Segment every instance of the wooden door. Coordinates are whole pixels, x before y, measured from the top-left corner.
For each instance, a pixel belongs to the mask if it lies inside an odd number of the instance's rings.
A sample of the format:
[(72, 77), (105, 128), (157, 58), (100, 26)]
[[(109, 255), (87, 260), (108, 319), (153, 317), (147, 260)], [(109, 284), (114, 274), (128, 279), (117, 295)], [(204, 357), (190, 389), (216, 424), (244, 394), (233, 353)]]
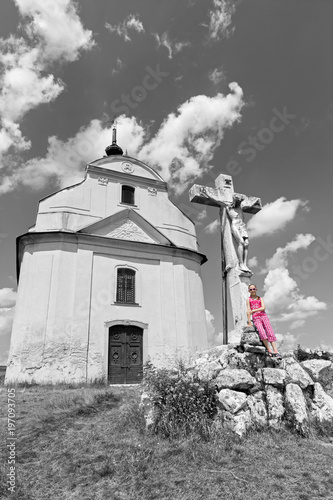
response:
[(109, 359), (108, 378), (110, 383), (115, 384), (133, 384), (142, 382), (143, 370), (142, 347), (143, 329), (134, 326), (117, 325), (109, 328)]

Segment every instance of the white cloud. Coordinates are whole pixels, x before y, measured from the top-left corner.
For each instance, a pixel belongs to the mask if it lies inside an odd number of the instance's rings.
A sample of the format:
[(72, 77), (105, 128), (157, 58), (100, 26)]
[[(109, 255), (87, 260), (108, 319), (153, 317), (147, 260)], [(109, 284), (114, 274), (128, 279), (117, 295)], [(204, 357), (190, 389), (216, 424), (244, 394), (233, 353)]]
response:
[(295, 335), (288, 332), (284, 334), (280, 334), (278, 333), (276, 334), (277, 340), (280, 345), (279, 346), (279, 350), (281, 349), (282, 352), (284, 352), (295, 349), (296, 348), (296, 344), (298, 341), (300, 337), (300, 335)]
[(224, 73), (221, 68), (221, 70), (217, 69), (219, 68), (214, 68), (216, 69), (210, 71), (208, 75), (209, 80), (213, 82), (215, 85), (217, 84), (225, 78)]
[(0, 336), (5, 336), (10, 335), (11, 331), (12, 331), (12, 327), (14, 316), (14, 307), (12, 308), (1, 308), (0, 311)]
[(210, 344), (213, 342), (215, 330), (214, 321), (214, 317), (210, 311), (206, 309), (205, 312), (206, 318), (206, 322), (208, 338), (209, 344)]
[(315, 239), (314, 235), (307, 233), (309, 234), (299, 234), (290, 242), (285, 245), (285, 247), (281, 247), (277, 248), (276, 252), (270, 259), (266, 260), (266, 267), (269, 269), (274, 269), (284, 267), (286, 267), (288, 263), (288, 254), (294, 253), (299, 249), (304, 249), (308, 247)]
[(14, 0), (22, 16), (26, 16), (32, 20), (25, 25), (25, 30), (31, 40), (37, 38), (39, 41), (39, 48), (41, 57), (46, 65), (50, 62), (63, 60), (71, 62), (76, 60), (79, 56), (81, 50), (90, 50), (94, 44), (91, 30), (85, 30), (77, 13), (77, 4), (72, 0), (58, 0), (54, 2), (42, 0)]
[(9, 288), (2, 288), (0, 291), (0, 336), (9, 336), (11, 332), (14, 315), (14, 312), (16, 300), (16, 293), (13, 289)]
[(293, 323), (293, 327), (296, 328), (300, 321), (302, 321), (309, 317), (317, 315), (318, 313), (327, 309), (327, 305), (325, 302), (319, 301), (316, 297), (312, 296), (305, 297), (299, 294), (292, 303), (282, 312), (281, 316), (280, 321), (288, 321)]
[[(56, 2), (47, 2), (43, 0), (14, 0), (17, 6), (22, 19), (20, 26), (23, 37), (18, 38), (12, 35), (5, 39), (0, 39), (0, 111), (1, 117), (0, 140), (0, 162), (5, 152), (11, 150), (17, 152), (29, 149), (32, 144), (22, 136), (18, 123), (26, 113), (42, 104), (53, 101), (64, 89), (64, 83), (53, 75), (47, 73), (47, 69), (54, 62), (74, 61), (79, 57), (80, 51), (90, 49), (94, 44), (91, 31), (84, 29), (76, 11), (77, 5), (71, 0), (60, 0)], [(5, 163), (2, 168), (9, 166)]]
[(163, 46), (163, 47), (167, 48), (169, 60), (170, 59), (174, 56), (173, 55), (178, 53), (184, 49), (186, 47), (191, 45), (189, 41), (183, 42), (172, 42), (167, 32), (165, 32), (160, 36), (156, 33), (152, 33), (155, 38), (159, 47)]
[(202, 222), (207, 216), (207, 209), (205, 208), (203, 208), (198, 214), (196, 218), (197, 218), (197, 219), (201, 224), (201, 220)]
[[(18, 124), (15, 123), (10, 120), (3, 118), (1, 121), (2, 128), (0, 130), (0, 162), (2, 159), (2, 155), (8, 151), (10, 147), (14, 147), (16, 151), (23, 151), (31, 148), (31, 142), (24, 138)], [(0, 168), (2, 167), (1, 162), (0, 164)], [(1, 109), (1, 103), (0, 106)]]
[(277, 268), (269, 271), (265, 279), (263, 288), (265, 292), (264, 299), (270, 314), (277, 315), (282, 311), (289, 307), (291, 299), (294, 297), (298, 289), (297, 284), (290, 276), (287, 268)]
[[(87, 163), (103, 156), (105, 147), (111, 143), (112, 133), (111, 128), (103, 128), (102, 122), (96, 119), (91, 121), (87, 127), (82, 127), (75, 136), (64, 142), (53, 136), (48, 139), (49, 144), (46, 157), (30, 159), (24, 166), (17, 167), (14, 173), (4, 178), (0, 189), (0, 193), (12, 191), (21, 185), (36, 189), (41, 189), (50, 183), (59, 187), (64, 187), (81, 181), (84, 175), (84, 168)], [(134, 155), (142, 144), (144, 137), (144, 131), (142, 126), (136, 122), (135, 118), (129, 118), (120, 116), (121, 125), (118, 130), (118, 143), (128, 145), (129, 154)]]
[(211, 347), (223, 344), (223, 334), (222, 332), (218, 333), (215, 332), (215, 327), (214, 323), (215, 319), (211, 312), (210, 311), (206, 309), (205, 312), (206, 316), (206, 320), (208, 339), (208, 345)]
[(11, 288), (4, 288), (0, 289), (0, 309), (3, 308), (10, 308), (14, 306), (16, 302), (16, 297), (17, 293)]
[(255, 256), (251, 258), (250, 258), (248, 262), (248, 264), (250, 268), (254, 267), (258, 267), (258, 260), (256, 256)]
[(125, 65), (122, 60), (118, 57), (114, 68), (112, 70), (112, 76), (114, 76), (120, 73), (121, 71), (125, 66)]
[(12, 37), (8, 39), (0, 41), (0, 47), (3, 53), (0, 57), (0, 62), (3, 67), (3, 74), (1, 78), (1, 90), (0, 111), (2, 118), (2, 124), (5, 130), (18, 126), (12, 123), (21, 119), (27, 112), (41, 104), (49, 102), (55, 99), (64, 89), (64, 85), (60, 80), (56, 81), (53, 75), (42, 76), (43, 65), (40, 59), (40, 49), (31, 47), (21, 39), (16, 39)]
[(281, 197), (274, 201), (275, 202), (268, 203), (258, 212), (251, 218), (247, 226), (249, 234), (251, 238), (275, 233), (280, 230), (284, 229), (287, 224), (294, 219), (295, 216), (298, 209), (308, 210), (308, 202), (297, 199), (288, 201), (285, 197)]
[(264, 299), (268, 314), (277, 322), (288, 322), (290, 329), (295, 329), (303, 326), (306, 319), (317, 315), (321, 312), (327, 309), (327, 303), (318, 300), (315, 296), (304, 297), (300, 292), (296, 282), (289, 274), (288, 269), (281, 267), (269, 270), (264, 282)]
[(243, 105), (243, 92), (236, 82), (229, 84), (231, 91), (226, 97), (220, 93), (213, 97), (202, 95), (195, 96), (178, 107), (177, 113), (170, 113), (164, 121), (153, 139), (143, 147), (140, 153), (141, 158), (160, 170), (161, 174), (177, 194), (182, 193), (194, 179), (197, 179), (212, 168), (210, 164), (215, 150), (219, 147), (223, 137), (225, 129), (229, 128), (236, 122), (240, 120), (240, 111)]
[(216, 41), (224, 37), (228, 37), (234, 31), (231, 27), (232, 17), (235, 11), (235, 7), (230, 1), (226, 0), (213, 0), (213, 9), (209, 11), (209, 24), (208, 26), (210, 39)]
[(108, 23), (105, 23), (105, 26), (109, 31), (117, 33), (120, 36), (126, 41), (131, 41), (131, 38), (129, 34), (129, 30), (135, 31), (139, 33), (144, 33), (145, 31), (142, 23), (139, 19), (138, 14), (129, 14), (123, 22), (116, 25), (112, 25)]
[(217, 219), (213, 221), (204, 228), (204, 232), (208, 234), (213, 234), (217, 232), (220, 226), (220, 222), (219, 219)]
[(304, 326), (305, 323), (305, 319), (298, 319), (300, 320), (296, 320), (291, 323), (290, 328), (291, 329), (296, 329), (301, 327)]
[[(133, 117), (129, 118), (123, 115), (119, 118), (118, 137), (118, 144), (131, 155), (136, 156), (158, 170), (175, 193), (182, 193), (194, 179), (196, 179), (212, 168), (209, 162), (213, 157), (214, 151), (221, 143), (225, 130), (240, 120), (240, 110), (243, 106), (242, 89), (235, 83), (230, 85), (232, 92), (225, 96), (220, 93), (211, 98), (203, 95), (194, 97), (180, 106), (177, 113), (170, 113), (160, 127), (155, 136), (150, 141), (143, 126)], [(83, 170), (86, 163), (102, 156), (105, 148), (111, 141), (111, 129), (103, 128), (102, 122), (96, 119), (91, 121), (89, 125), (80, 129), (75, 136), (63, 142), (54, 136), (50, 137), (47, 153), (44, 158), (33, 158), (23, 165), (17, 164), (12, 167), (11, 171), (4, 175), (0, 184), (0, 193), (9, 192), (22, 185), (37, 189), (44, 188), (50, 181), (54, 185), (62, 187), (80, 181), (83, 176)]]

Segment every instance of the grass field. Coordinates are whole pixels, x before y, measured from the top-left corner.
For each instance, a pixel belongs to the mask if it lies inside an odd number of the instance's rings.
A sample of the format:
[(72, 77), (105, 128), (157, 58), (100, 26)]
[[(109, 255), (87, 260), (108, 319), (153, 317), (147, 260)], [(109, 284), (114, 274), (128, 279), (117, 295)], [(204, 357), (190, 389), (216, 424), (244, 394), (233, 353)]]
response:
[[(302, 500), (333, 499), (333, 444), (314, 436), (306, 440), (286, 431), (276, 433), (270, 432), (252, 433), (242, 440), (228, 433), (214, 434), (208, 442), (195, 437), (170, 441), (145, 433), (143, 417), (138, 408), (139, 391), (136, 387), (118, 388), (91, 387), (71, 388), (64, 386), (46, 387), (16, 387), (16, 453), (17, 467), (16, 494), (8, 494), (6, 482), (6, 463), (8, 452), (3, 445), (2, 476), (0, 496), (14, 500), (183, 500), (238, 500), (297, 499)], [(1, 444), (5, 445), (7, 434), (7, 418), (1, 417)], [(1, 387), (0, 398), (1, 408), (7, 408), (7, 388)]]

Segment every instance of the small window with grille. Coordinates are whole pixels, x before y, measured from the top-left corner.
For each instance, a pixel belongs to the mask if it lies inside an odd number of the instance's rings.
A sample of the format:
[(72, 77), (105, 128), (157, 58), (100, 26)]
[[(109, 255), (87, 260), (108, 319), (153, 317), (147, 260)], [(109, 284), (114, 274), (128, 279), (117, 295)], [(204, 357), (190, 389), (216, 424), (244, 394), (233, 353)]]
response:
[(134, 187), (123, 185), (122, 188), (121, 201), (122, 203), (127, 204), (134, 205), (135, 199), (135, 195), (134, 197), (135, 191)]
[(134, 270), (127, 268), (117, 268), (117, 283), (116, 302), (125, 303), (135, 303), (135, 276), (136, 272)]

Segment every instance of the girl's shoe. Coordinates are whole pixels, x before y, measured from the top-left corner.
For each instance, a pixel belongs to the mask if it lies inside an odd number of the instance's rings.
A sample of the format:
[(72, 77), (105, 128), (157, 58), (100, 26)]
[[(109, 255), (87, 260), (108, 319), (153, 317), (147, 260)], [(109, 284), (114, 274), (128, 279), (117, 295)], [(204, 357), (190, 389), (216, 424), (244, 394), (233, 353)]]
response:
[(282, 359), (282, 356), (277, 352), (278, 353), (274, 353), (273, 356), (277, 359)]
[(271, 358), (275, 356), (274, 353), (270, 352), (272, 351), (267, 350), (266, 354)]

